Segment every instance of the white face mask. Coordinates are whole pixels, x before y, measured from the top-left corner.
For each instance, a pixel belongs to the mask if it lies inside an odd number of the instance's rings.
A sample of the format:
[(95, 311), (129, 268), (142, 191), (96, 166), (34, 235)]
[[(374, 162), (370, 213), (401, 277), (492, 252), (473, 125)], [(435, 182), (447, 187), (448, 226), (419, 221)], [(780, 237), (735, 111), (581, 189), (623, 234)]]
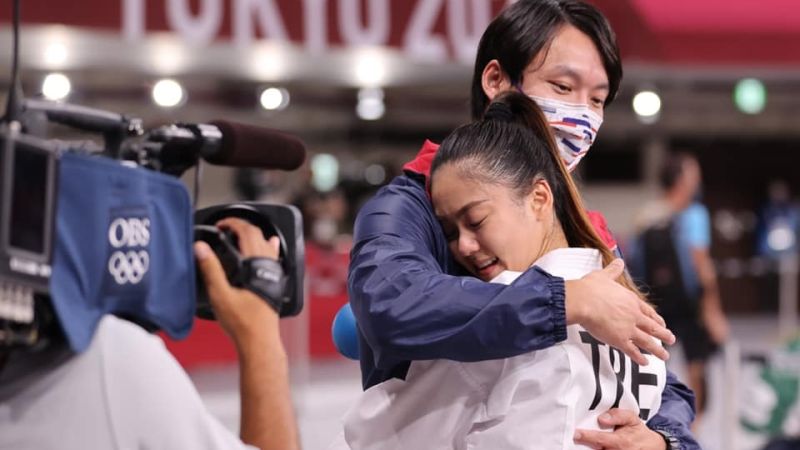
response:
[(601, 116), (594, 112), (586, 104), (574, 104), (531, 95), (530, 97), (539, 105), (554, 132), (555, 140), (557, 144), (562, 158), (568, 170), (572, 171), (586, 154), (593, 143), (603, 120)]

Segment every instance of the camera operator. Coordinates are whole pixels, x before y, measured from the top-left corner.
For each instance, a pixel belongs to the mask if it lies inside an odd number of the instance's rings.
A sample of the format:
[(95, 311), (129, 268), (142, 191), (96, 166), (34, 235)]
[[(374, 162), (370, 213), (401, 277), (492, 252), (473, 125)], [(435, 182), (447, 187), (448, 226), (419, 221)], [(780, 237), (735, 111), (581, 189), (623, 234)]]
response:
[[(208, 412), (187, 375), (165, 348), (162, 341), (131, 322), (109, 315), (103, 318), (88, 349), (80, 354), (70, 351), (63, 338), (49, 338), (50, 344), (33, 350), (7, 351), (0, 348), (0, 449), (190, 449), (237, 449), (252, 446), (262, 449), (299, 449), (299, 441), (289, 393), (287, 357), (280, 338), (277, 313), (263, 300), (248, 290), (234, 288), (228, 282), (218, 259), (206, 243), (197, 242), (195, 252), (217, 319), (236, 345), (240, 363), (241, 427), (239, 439)], [(277, 258), (278, 238), (265, 240), (259, 228), (239, 219), (229, 218), (217, 223), (218, 227), (227, 229), (237, 235), (242, 256)]]

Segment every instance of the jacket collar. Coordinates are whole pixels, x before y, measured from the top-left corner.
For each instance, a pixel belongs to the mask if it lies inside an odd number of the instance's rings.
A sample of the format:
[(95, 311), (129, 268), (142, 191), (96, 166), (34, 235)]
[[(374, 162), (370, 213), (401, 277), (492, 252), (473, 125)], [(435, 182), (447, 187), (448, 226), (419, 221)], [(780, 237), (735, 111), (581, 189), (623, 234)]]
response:
[(403, 170), (415, 174), (422, 175), (426, 181), (429, 179), (432, 162), (435, 155), (439, 148), (439, 145), (429, 140), (426, 140), (414, 160), (409, 162), (403, 166)]

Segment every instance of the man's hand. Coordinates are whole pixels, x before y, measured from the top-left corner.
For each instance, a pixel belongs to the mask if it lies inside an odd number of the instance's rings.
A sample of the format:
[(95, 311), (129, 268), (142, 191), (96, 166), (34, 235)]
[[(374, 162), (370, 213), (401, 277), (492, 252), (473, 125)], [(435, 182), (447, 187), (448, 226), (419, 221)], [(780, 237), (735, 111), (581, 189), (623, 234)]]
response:
[[(220, 262), (208, 245), (204, 242), (195, 242), (195, 251), (199, 267), (203, 275), (210, 301), (218, 321), (237, 346), (241, 346), (246, 340), (253, 338), (253, 333), (262, 333), (268, 330), (278, 331), (278, 315), (266, 302), (250, 291), (233, 287), (228, 282)], [(217, 227), (231, 230), (237, 237), (241, 254), (246, 258), (253, 257), (267, 257), (277, 259), (279, 244), (277, 236), (265, 241), (260, 229), (240, 219), (228, 218), (217, 223)]]
[(574, 437), (576, 443), (585, 445), (595, 449), (614, 450), (667, 450), (667, 443), (660, 434), (648, 428), (633, 411), (614, 408), (599, 417), (598, 422), (602, 428), (613, 428), (613, 431), (577, 430)]
[(663, 360), (669, 359), (669, 354), (655, 338), (670, 345), (675, 342), (675, 337), (665, 326), (664, 320), (656, 312), (653, 307), (639, 299), (634, 293), (625, 288), (615, 281), (624, 273), (624, 262), (620, 259), (616, 259), (604, 269), (592, 272), (582, 278), (565, 282), (566, 292), (566, 308), (567, 324), (580, 324), (596, 338), (622, 351), (639, 365), (646, 365), (647, 361), (640, 349), (644, 350)]

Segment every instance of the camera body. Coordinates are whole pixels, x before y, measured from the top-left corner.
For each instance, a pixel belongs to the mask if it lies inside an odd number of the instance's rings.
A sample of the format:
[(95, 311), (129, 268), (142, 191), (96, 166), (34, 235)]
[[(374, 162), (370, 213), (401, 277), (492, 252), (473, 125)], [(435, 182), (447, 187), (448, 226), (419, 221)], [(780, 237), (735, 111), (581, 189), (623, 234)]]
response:
[[(213, 225), (223, 217), (237, 216), (260, 227), (266, 237), (278, 236), (281, 242), (280, 263), (284, 278), (281, 291), (272, 290), (269, 299), (283, 317), (299, 314), (303, 306), (304, 251), (301, 214), (294, 208), (286, 205), (242, 204), (213, 206), (193, 213), (187, 189), (177, 177), (183, 172), (159, 160), (160, 156), (174, 158), (176, 149), (187, 152), (181, 158), (187, 168), (199, 162), (205, 141), (198, 138), (195, 145), (174, 146), (169, 136), (149, 140), (136, 134), (114, 142), (114, 148), (85, 148), (25, 134), (19, 122), (0, 125), (0, 347), (30, 342), (40, 328), (35, 312), (42, 301), (50, 303), (72, 349), (79, 352), (87, 346), (103, 314), (118, 314), (151, 330), (162, 329), (175, 339), (187, 336), (194, 316), (213, 318), (203, 284), (198, 283), (192, 246), (195, 237), (215, 235)], [(230, 266), (229, 279), (233, 285), (242, 284), (242, 266), (234, 240), (225, 235), (228, 247), (217, 255)], [(71, 115), (73, 109), (57, 105), (60, 120)], [(205, 231), (194, 233), (194, 222), (205, 226)], [(79, 112), (84, 118), (91, 109), (81, 107)], [(125, 159), (125, 154), (136, 154), (136, 160)], [(141, 151), (119, 152), (122, 147)], [(95, 119), (91, 133), (100, 128)], [(169, 145), (170, 152), (159, 151)], [(40, 109), (50, 107), (39, 102)]]

